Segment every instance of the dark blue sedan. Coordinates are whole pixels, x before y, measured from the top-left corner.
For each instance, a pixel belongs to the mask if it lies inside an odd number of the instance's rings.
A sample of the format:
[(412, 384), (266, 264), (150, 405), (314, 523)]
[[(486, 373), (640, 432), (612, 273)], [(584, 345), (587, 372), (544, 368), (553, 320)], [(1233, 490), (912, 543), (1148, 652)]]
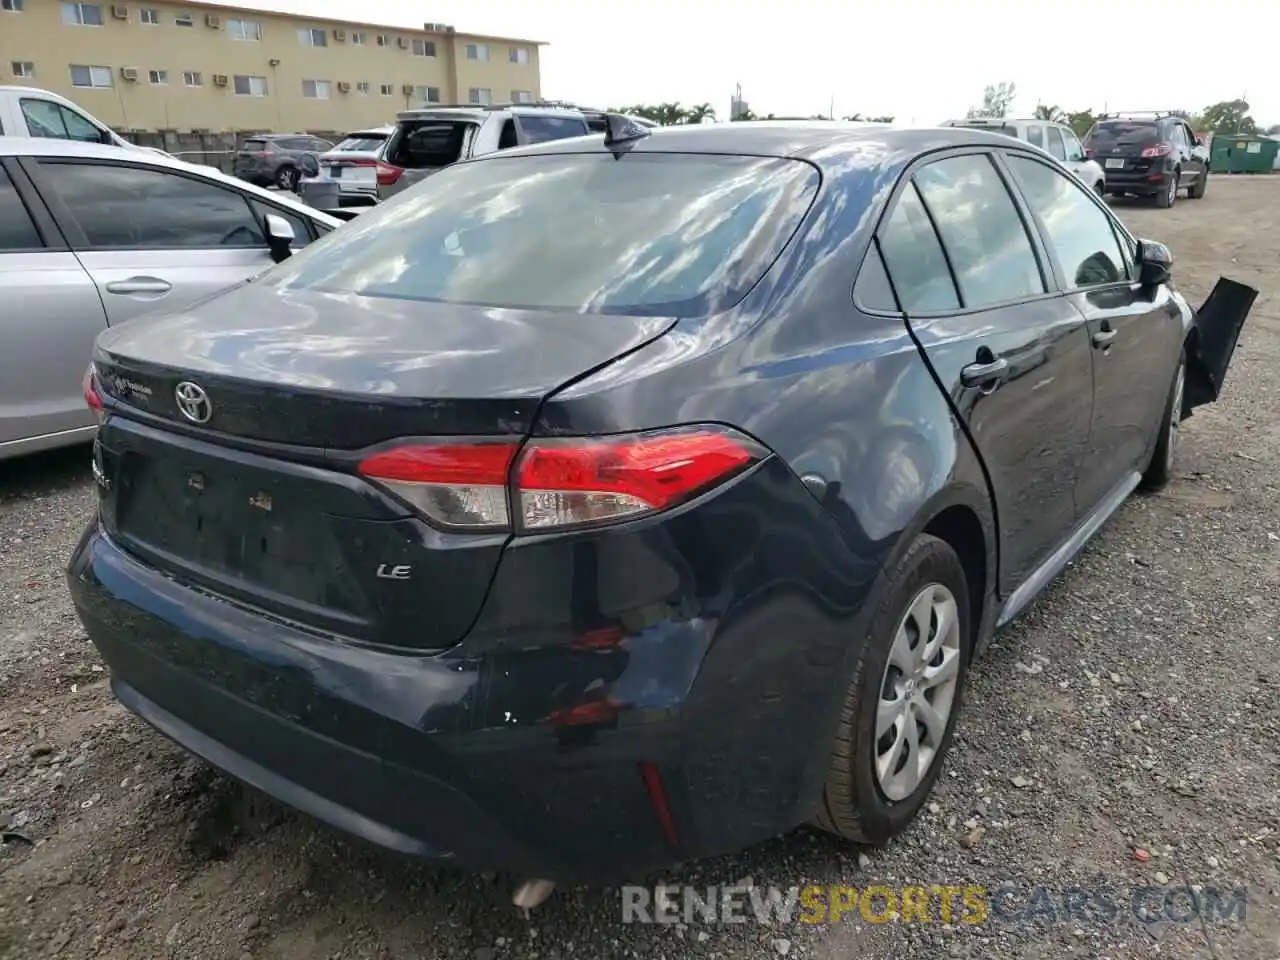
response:
[(853, 841), (883, 843), (908, 826), (928, 796), (955, 731), (968, 667), (998, 627), (1023, 610), (1134, 490), (1170, 479), (1180, 420), (1217, 395), (1255, 291), (1223, 279), (1200, 312), (1173, 289), (1169, 250), (1132, 236), (1098, 197), (1039, 149), (976, 129), (896, 130), (837, 124), (736, 123), (651, 131), (611, 117), (608, 134), (506, 152), (448, 168), (249, 281), (180, 313), (114, 327), (99, 338), (85, 393), (101, 422), (94, 453), (100, 507), (69, 564), (74, 602), (124, 704), (188, 750), (289, 805), (395, 851), (555, 881), (612, 882), (681, 860), (731, 851), (810, 821)]

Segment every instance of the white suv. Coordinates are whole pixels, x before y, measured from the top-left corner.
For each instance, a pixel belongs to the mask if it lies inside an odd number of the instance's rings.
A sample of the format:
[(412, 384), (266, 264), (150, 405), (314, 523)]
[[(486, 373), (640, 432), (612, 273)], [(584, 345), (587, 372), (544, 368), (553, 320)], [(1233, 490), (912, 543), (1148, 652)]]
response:
[(944, 126), (984, 129), (1010, 136), (1030, 143), (1045, 150), (1059, 161), (1101, 197), (1105, 195), (1105, 173), (1100, 165), (1087, 157), (1080, 141), (1071, 128), (1063, 124), (1037, 119), (974, 118), (947, 122)]
[(577, 108), (521, 104), (432, 106), (398, 113), (395, 129), (382, 152), (377, 175), (379, 199), (385, 199), (415, 184), (438, 170), (464, 159), (527, 144), (590, 135), (592, 131), (583, 112)]

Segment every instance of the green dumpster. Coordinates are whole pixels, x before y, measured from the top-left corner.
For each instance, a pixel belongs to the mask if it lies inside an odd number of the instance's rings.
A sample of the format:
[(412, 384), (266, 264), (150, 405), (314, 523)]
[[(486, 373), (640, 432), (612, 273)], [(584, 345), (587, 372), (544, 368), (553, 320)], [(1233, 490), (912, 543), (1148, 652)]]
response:
[(1252, 134), (1215, 134), (1211, 145), (1210, 170), (1216, 173), (1243, 173), (1272, 172), (1280, 142), (1269, 137)]

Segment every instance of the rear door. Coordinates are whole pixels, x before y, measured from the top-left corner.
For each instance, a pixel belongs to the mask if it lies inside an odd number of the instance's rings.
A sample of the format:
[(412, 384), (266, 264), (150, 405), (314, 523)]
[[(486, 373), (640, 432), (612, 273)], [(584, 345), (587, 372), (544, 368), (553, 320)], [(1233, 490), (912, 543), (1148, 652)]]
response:
[[(153, 310), (175, 310), (272, 266), (272, 262), (264, 236), (261, 218), (242, 193), (192, 174), (136, 163), (42, 158), (27, 167), (81, 263), (96, 284), (112, 325)], [(301, 245), (309, 238), (305, 232), (297, 237)]]
[(1027, 230), (1024, 217), (991, 155), (981, 152), (950, 155), (917, 168), (878, 234), (887, 269), (911, 328), (979, 451), (992, 482), (1000, 526), (1000, 591), (1007, 596), (1047, 559), (1072, 528), (1076, 514), (1073, 490), (1089, 428), (1093, 397), (1090, 353), (1083, 318), (1049, 283), (1038, 236)]
[(1086, 459), (1075, 489), (1081, 515), (1087, 515), (1128, 475), (1144, 469), (1168, 395), (1182, 338), (1182, 315), (1166, 287), (1147, 291), (1133, 281), (1132, 248), (1104, 204), (1072, 179), (1050, 165), (1027, 155), (1011, 155), (1007, 162), (1048, 243), (1054, 267), (1071, 303), (1087, 321), (1095, 388)]
[(90, 361), (93, 340), (106, 325), (103, 307), (93, 282), (65, 243), (15, 161), (0, 161), (0, 302), (9, 306), (0, 310), (0, 458), (9, 443), (89, 427), (94, 423), (81, 397), (81, 379)]

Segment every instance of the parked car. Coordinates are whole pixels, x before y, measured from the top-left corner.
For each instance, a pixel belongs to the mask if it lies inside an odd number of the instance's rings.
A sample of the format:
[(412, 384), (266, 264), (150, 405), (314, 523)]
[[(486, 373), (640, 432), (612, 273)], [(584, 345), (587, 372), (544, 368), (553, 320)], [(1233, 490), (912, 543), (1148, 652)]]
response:
[(107, 126), (69, 100), (49, 91), (33, 87), (0, 85), (0, 136), (17, 137), (51, 138), (112, 145), (173, 158), (166, 152), (157, 148), (136, 145), (122, 138)]
[(1153, 113), (1130, 115), (1109, 115), (1095, 123), (1085, 138), (1084, 147), (1089, 156), (1103, 165), (1106, 181), (1106, 193), (1114, 195), (1132, 195), (1152, 198), (1158, 207), (1167, 208), (1174, 205), (1179, 190), (1186, 189), (1188, 198), (1196, 199), (1204, 197), (1209, 177), (1209, 151), (1183, 118), (1169, 113)]
[(122, 704), (207, 761), (313, 816), (397, 851), (544, 880), (608, 883), (753, 843), (812, 819), (840, 837), (880, 844), (906, 828), (926, 801), (952, 739), (971, 659), (1058, 574), (1135, 488), (1170, 479), (1181, 417), (1215, 396), (1256, 291), (1225, 281), (1198, 315), (1172, 286), (1169, 249), (1133, 236), (1098, 197), (1038, 148), (984, 131), (739, 123), (648, 130), (615, 117), (606, 136), (543, 143), (454, 164), (256, 279), (176, 314), (139, 321), (99, 335), (86, 398), (103, 419), (95, 448), (99, 507), (68, 565), (73, 601)]
[(315, 173), (309, 176), (305, 173), (298, 192), (305, 197), (307, 186), (330, 184), (335, 186), (339, 207), (357, 207), (378, 203), (378, 174), (383, 165), (381, 158), (388, 141), (396, 129), (395, 125), (351, 132), (330, 150), (319, 156)]
[(83, 405), (82, 380), (96, 334), (150, 310), (177, 310), (262, 270), (291, 248), (302, 247), (340, 223), (292, 199), (245, 185), (213, 170), (129, 148), (51, 139), (0, 138), (0, 300), (22, 307), (0, 311), (0, 459), (91, 440), (96, 421)]
[(963, 120), (947, 122), (946, 126), (961, 126), (1004, 134), (1030, 143), (1045, 150), (1062, 163), (1086, 184), (1101, 196), (1105, 195), (1105, 176), (1102, 166), (1088, 157), (1079, 139), (1071, 128), (1064, 124), (1038, 119), (968, 118)]
[(286, 134), (264, 133), (244, 138), (233, 158), (233, 173), (239, 178), (258, 186), (268, 186), (273, 184), (283, 191), (296, 192), (301, 175), (301, 163), (304, 157), (316, 159), (333, 148), (334, 144), (321, 138), (305, 134)]
[(578, 108), (534, 105), (498, 104), (489, 106), (435, 106), (398, 113), (394, 132), (387, 142), (377, 176), (379, 198), (386, 199), (457, 161), (532, 143), (586, 136), (592, 132), (583, 113)]

